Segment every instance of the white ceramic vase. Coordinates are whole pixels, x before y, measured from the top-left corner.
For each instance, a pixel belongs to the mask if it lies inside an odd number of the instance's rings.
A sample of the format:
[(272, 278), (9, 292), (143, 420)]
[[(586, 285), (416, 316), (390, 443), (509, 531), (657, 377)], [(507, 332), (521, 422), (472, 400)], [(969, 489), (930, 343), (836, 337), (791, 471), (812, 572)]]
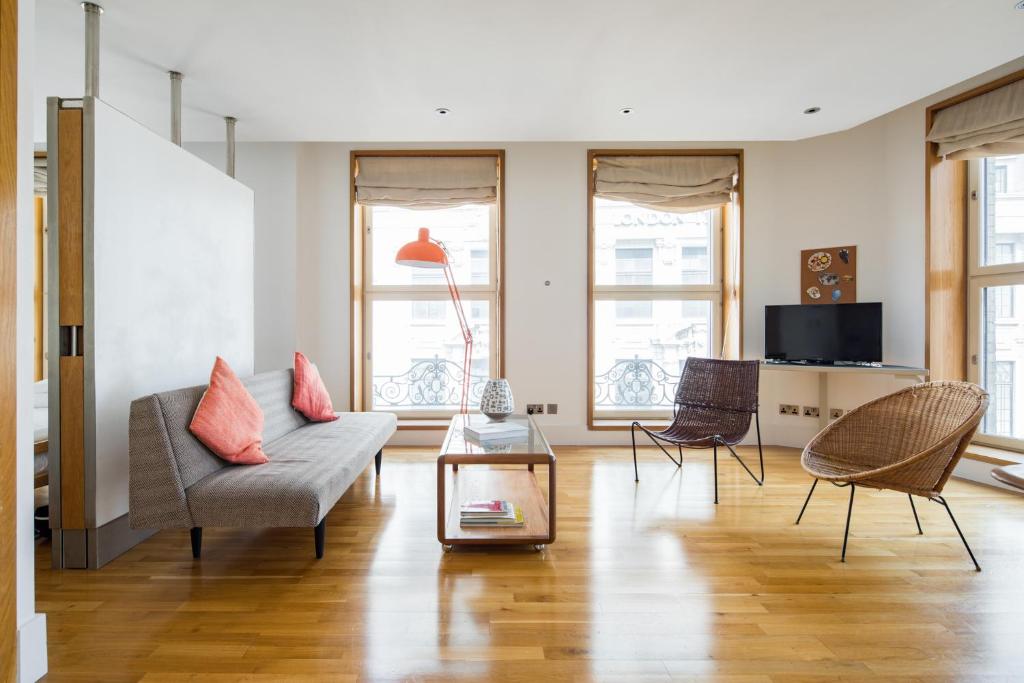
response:
[(481, 412), (493, 420), (501, 420), (514, 413), (514, 401), (510, 386), (506, 379), (489, 379), (483, 389), (480, 407)]

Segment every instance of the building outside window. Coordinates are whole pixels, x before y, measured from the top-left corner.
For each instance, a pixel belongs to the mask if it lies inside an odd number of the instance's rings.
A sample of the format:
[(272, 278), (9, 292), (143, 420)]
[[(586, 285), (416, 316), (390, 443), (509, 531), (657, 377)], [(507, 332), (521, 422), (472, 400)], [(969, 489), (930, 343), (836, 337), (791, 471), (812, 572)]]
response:
[(601, 417), (670, 411), (679, 371), (687, 356), (712, 356), (720, 336), (721, 281), (711, 258), (720, 248), (721, 208), (682, 213), (650, 210), (625, 202), (597, 198), (593, 199), (594, 330), (593, 334), (595, 413)]
[(1012, 448), (1024, 448), (1024, 387), (1017, 379), (1015, 369), (1024, 359), (1024, 317), (1015, 305), (1024, 290), (1024, 154), (975, 160), (970, 162), (969, 235), (969, 354), (968, 363), (970, 378), (984, 387), (990, 393), (990, 407), (975, 439), (981, 442)]

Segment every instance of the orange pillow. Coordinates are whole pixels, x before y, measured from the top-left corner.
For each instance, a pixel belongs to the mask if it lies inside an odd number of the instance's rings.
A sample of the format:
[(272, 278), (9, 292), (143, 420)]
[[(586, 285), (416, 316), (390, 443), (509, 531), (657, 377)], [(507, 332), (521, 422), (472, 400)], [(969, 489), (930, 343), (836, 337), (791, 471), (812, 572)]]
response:
[(301, 352), (294, 352), (294, 376), (292, 406), (310, 420), (317, 422), (329, 422), (339, 418), (334, 412), (329, 394), (315, 366)]
[(212, 371), (209, 385), (198, 406), (189, 427), (190, 431), (205, 445), (219, 457), (233, 464), (261, 464), (270, 461), (261, 448), (264, 417), (261, 408), (226, 362), (218, 356)]

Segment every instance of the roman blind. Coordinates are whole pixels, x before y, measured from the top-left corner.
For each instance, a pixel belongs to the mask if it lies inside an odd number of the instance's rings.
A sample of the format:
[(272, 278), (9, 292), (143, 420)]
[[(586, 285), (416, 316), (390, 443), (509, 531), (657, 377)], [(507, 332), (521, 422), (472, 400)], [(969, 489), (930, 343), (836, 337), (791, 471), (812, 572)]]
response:
[(594, 196), (612, 200), (625, 201), (654, 210), (685, 213), (705, 209), (730, 202), (738, 181), (739, 161), (737, 155), (715, 156), (660, 155), (656, 156), (596, 156)]
[(1001, 155), (1024, 153), (1024, 79), (1012, 83), (936, 112), (927, 139), (938, 144), (938, 154), (946, 159), (959, 160)]
[(465, 205), (494, 203), (497, 197), (498, 175), (498, 159), (494, 156), (359, 156), (355, 181), (357, 201), (363, 205), (380, 205), (424, 209), (432, 209)]

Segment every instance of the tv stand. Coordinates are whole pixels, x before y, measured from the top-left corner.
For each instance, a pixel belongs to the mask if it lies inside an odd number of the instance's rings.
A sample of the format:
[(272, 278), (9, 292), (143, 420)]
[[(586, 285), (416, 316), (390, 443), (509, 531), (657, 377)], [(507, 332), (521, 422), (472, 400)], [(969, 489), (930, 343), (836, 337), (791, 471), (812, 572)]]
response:
[(930, 371), (924, 368), (897, 365), (842, 363), (829, 364), (808, 362), (766, 360), (762, 362), (762, 369), (777, 371), (813, 372), (818, 374), (819, 403), (819, 428), (823, 429), (829, 424), (828, 379), (831, 374), (885, 375), (910, 379), (915, 382), (926, 382)]

